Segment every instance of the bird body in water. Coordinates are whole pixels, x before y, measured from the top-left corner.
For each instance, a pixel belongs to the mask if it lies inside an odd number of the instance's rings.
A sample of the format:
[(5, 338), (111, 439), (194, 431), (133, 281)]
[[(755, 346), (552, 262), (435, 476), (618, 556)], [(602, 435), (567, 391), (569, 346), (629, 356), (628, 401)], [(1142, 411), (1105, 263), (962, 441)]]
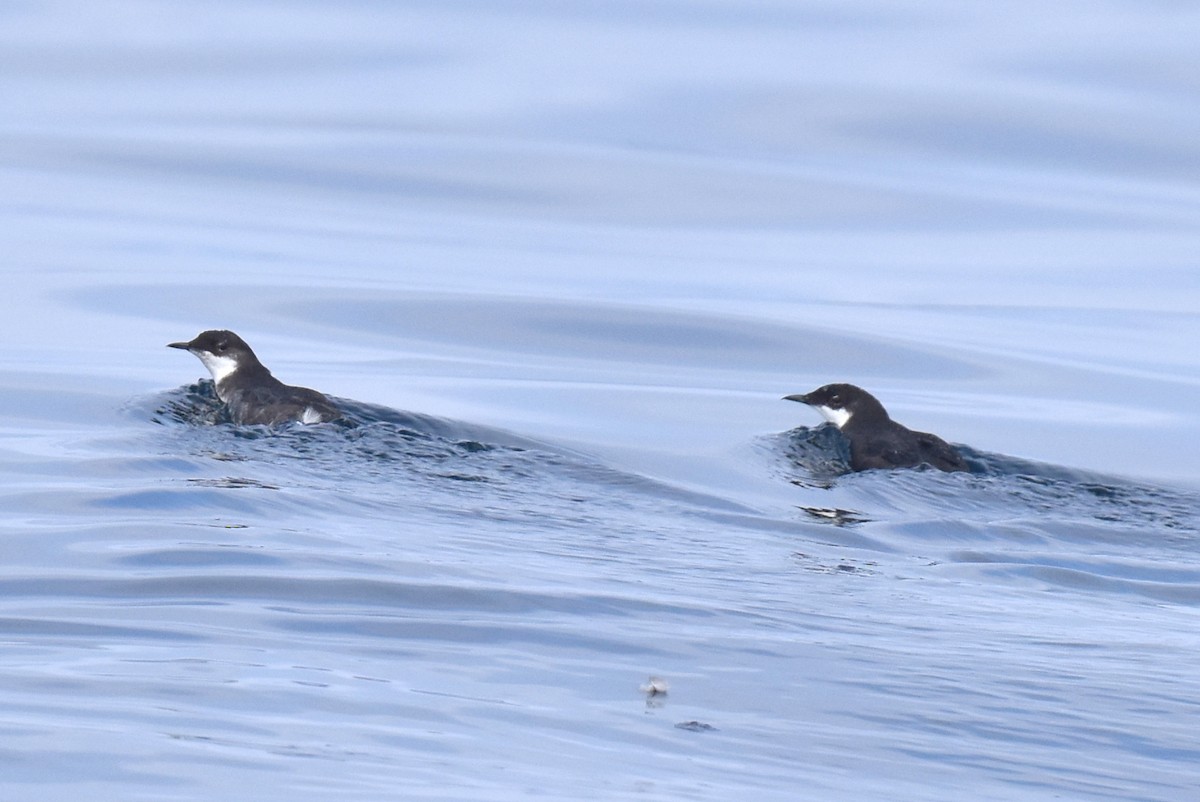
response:
[(190, 341), (170, 343), (169, 347), (186, 350), (198, 357), (212, 375), (218, 397), (226, 404), (233, 422), (244, 425), (278, 425), (290, 422), (309, 424), (330, 421), (341, 416), (341, 412), (324, 394), (308, 388), (286, 385), (273, 376), (241, 337), (229, 330), (211, 330), (203, 332)]
[(785, 396), (785, 400), (797, 401), (812, 406), (845, 435), (850, 444), (851, 470), (858, 471), (882, 468), (914, 467), (925, 463), (945, 472), (969, 471), (969, 467), (957, 449), (935, 435), (911, 430), (892, 420), (883, 405), (870, 393), (854, 385), (840, 383), (826, 385), (809, 393)]

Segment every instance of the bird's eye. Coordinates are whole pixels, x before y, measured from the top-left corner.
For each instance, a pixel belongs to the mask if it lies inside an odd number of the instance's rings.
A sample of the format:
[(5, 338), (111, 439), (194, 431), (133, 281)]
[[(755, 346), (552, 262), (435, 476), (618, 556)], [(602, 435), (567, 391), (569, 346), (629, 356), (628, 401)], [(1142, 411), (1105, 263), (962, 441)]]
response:
[(836, 404), (841, 402), (841, 399), (839, 395), (835, 394), (836, 395), (831, 396), (830, 400), (831, 402)]
[(228, 349), (228, 343), (225, 341), (218, 341), (216, 344), (215, 351), (218, 353), (222, 353)]

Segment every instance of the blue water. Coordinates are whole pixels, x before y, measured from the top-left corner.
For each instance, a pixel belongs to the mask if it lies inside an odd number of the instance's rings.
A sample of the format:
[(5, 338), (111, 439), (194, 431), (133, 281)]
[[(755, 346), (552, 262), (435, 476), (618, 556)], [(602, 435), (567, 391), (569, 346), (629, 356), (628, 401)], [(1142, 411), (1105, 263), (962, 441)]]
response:
[[(1177, 4), (671, 2), (611, 3), (62, 3), (0, 9), (0, 219), (5, 287), (0, 303), (0, 799), (690, 800), (971, 799), (1192, 800), (1200, 783), (1200, 634), (1200, 270), (1196, 12)], [(200, 363), (164, 345), (217, 326), (238, 330), (280, 378), (337, 396), (347, 421), (271, 432), (224, 423)], [(836, 380), (865, 385), (904, 423), (963, 445), (973, 472), (844, 472), (844, 443), (809, 409), (779, 399)]]

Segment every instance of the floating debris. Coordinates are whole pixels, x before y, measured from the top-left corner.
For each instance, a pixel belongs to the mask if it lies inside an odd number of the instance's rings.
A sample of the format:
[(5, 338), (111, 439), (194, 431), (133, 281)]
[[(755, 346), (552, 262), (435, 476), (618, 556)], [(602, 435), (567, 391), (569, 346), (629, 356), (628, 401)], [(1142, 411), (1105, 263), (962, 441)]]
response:
[(802, 506), (798, 508), (815, 519), (838, 526), (851, 526), (871, 521), (868, 517), (855, 511), (836, 508)]
[(713, 732), (718, 731), (716, 727), (700, 721), (693, 720), (675, 724), (676, 728), (694, 732)]

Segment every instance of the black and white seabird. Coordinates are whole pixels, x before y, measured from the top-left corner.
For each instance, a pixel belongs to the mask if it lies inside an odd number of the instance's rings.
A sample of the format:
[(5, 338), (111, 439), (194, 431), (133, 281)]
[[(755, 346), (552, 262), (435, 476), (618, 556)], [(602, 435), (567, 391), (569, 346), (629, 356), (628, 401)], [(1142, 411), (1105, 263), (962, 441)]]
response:
[(170, 343), (168, 347), (184, 349), (198, 357), (212, 375), (218, 397), (226, 404), (234, 422), (243, 425), (277, 425), (290, 422), (310, 424), (334, 420), (342, 415), (334, 404), (322, 393), (308, 388), (286, 385), (276, 379), (238, 335), (228, 330), (210, 330), (201, 333), (189, 342)]
[(785, 400), (797, 401), (813, 407), (838, 428), (849, 440), (852, 470), (857, 471), (880, 468), (912, 467), (927, 463), (940, 470), (950, 472), (970, 470), (968, 465), (956, 449), (935, 435), (911, 430), (892, 420), (881, 403), (868, 392), (854, 385), (840, 383), (826, 385), (809, 393), (784, 396)]

